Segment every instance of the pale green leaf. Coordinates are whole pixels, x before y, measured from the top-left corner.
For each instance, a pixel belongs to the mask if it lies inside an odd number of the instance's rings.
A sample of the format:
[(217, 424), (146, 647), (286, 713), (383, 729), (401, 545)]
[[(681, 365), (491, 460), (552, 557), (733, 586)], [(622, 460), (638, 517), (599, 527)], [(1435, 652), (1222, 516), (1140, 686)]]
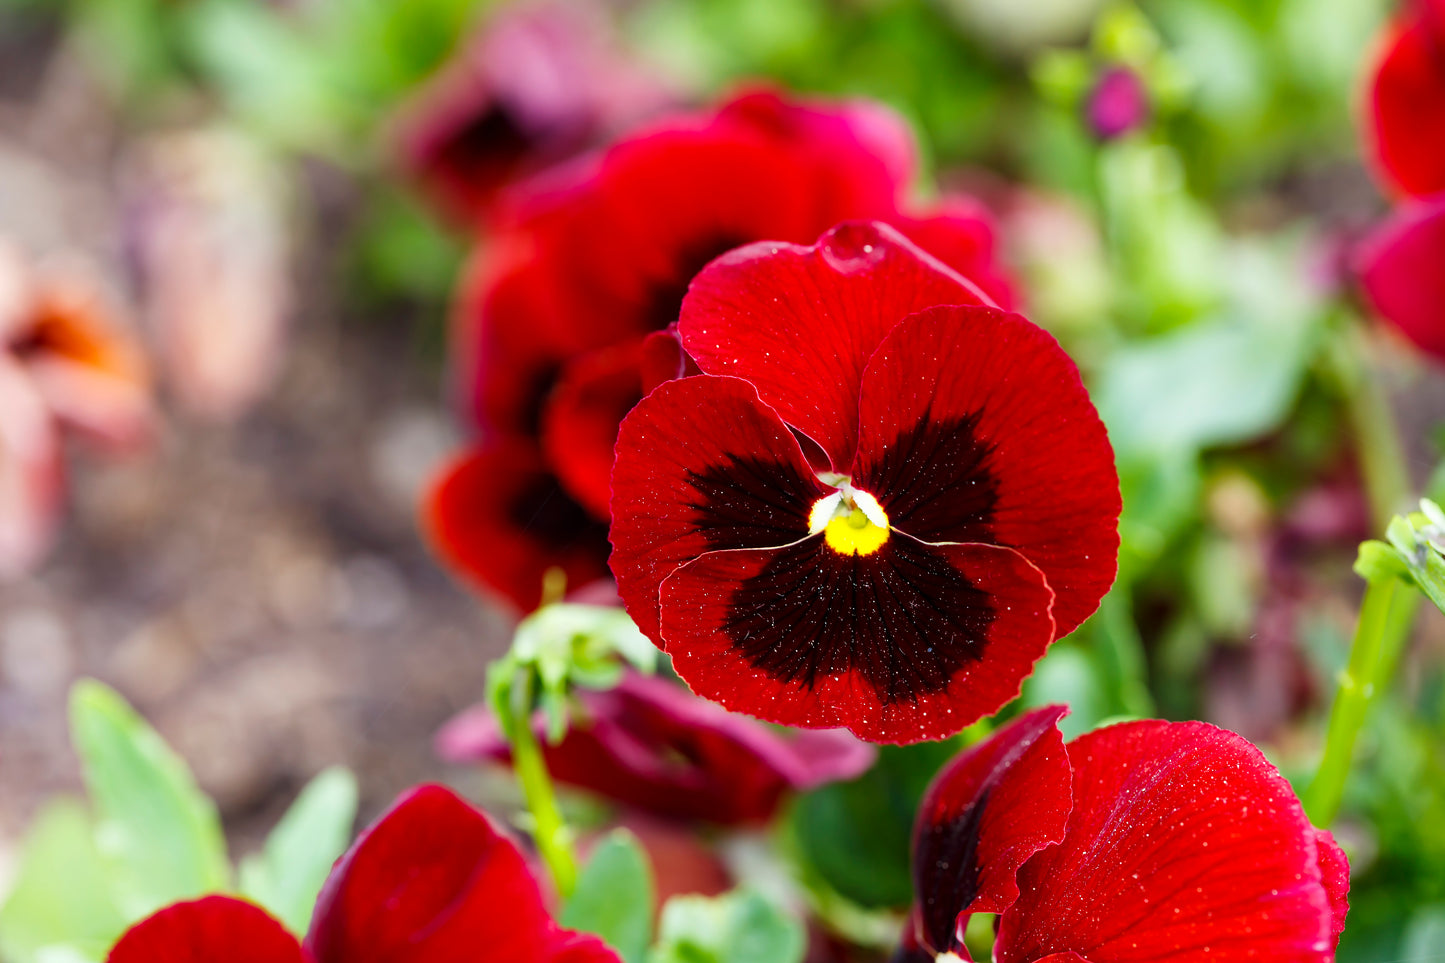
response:
[(171, 902), (221, 890), (228, 887), (229, 871), (224, 838), (214, 803), (200, 791), (186, 765), (116, 692), (91, 679), (78, 682), (71, 692), (71, 731), (96, 816), (96, 845), (114, 886), (120, 910), (127, 920), (135, 920)]
[(260, 903), (299, 937), (307, 930), (317, 897), (335, 861), (343, 854), (350, 841), (358, 802), (357, 779), (345, 768), (335, 767), (323, 771), (307, 785), (267, 839), (262, 852), (245, 858), (240, 866), (240, 887), (242, 894)]

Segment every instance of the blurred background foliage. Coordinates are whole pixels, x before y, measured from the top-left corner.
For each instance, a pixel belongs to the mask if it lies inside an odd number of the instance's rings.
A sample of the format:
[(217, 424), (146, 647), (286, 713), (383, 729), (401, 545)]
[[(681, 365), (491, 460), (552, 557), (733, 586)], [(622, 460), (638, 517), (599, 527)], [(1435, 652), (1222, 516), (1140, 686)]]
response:
[[(1122, 715), (1208, 718), (1260, 742), (1289, 775), (1306, 781), (1316, 760), (1335, 675), (1344, 662), (1360, 584), (1349, 571), (1355, 549), (1431, 477), (1440, 407), (1438, 375), (1361, 321), (1344, 266), (1349, 242), (1385, 205), (1360, 161), (1358, 103), (1369, 44), (1392, 9), (1385, 0), (620, 0), (606, 7), (630, 53), (689, 101), (702, 102), (743, 82), (766, 80), (801, 92), (878, 97), (917, 125), (929, 179), (979, 194), (998, 215), (1006, 257), (1022, 279), (1026, 314), (1053, 331), (1080, 362), (1116, 446), (1125, 499), (1120, 581), (1097, 615), (1046, 657), (1024, 691), (1024, 703), (1068, 702), (1070, 735)], [(357, 319), (406, 327), (417, 366), (440, 368), (448, 296), (471, 235), (437, 220), (401, 174), (391, 137), (397, 112), (501, 0), (0, 0), (0, 58), (57, 33), (99, 77), (133, 134), (205, 126), (237, 135), (294, 185), (292, 217), (313, 237), (339, 238), (335, 285)], [(1439, 617), (1428, 613), (1397, 681), (1370, 718), (1338, 831), (1355, 865), (1353, 909), (1339, 958), (1348, 961), (1430, 959), (1445, 942), (1445, 663)], [(953, 745), (887, 749), (874, 773), (803, 797), (784, 831), (818, 902), (839, 918), (907, 903), (906, 841), (919, 794)], [(1145, 126), (1117, 138), (1099, 138), (1086, 121), (1086, 103), (1104, 71), (1124, 66), (1143, 80), (1151, 111)], [(1413, 480), (1387, 477), (1392, 431), (1380, 408), (1399, 414)]]

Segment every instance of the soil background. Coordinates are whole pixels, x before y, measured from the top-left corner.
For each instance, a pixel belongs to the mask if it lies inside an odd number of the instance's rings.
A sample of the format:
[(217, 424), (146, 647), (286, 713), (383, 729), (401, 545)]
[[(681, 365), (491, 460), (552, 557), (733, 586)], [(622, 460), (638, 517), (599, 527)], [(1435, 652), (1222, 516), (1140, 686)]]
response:
[[(78, 449), (69, 458), (69, 507), (63, 539), (43, 567), (21, 581), (0, 585), (0, 881), (30, 816), (48, 795), (81, 788), (65, 725), (67, 690), (75, 679), (90, 675), (118, 688), (186, 759), (219, 806), (237, 855), (254, 847), (307, 779), (330, 764), (346, 764), (361, 778), (363, 821), (409, 784), (451, 776), (431, 754), (431, 736), (448, 717), (481, 696), (487, 661), (505, 647), (508, 618), (455, 584), (430, 556), (417, 529), (416, 504), (427, 478), (458, 440), (442, 401), (438, 358), (417, 347), (436, 340), (437, 306), (368, 307), (361, 318), (337, 300), (340, 269), (332, 234), (346, 226), (349, 189), (327, 172), (300, 172), (299, 181), (318, 193), (315, 221), (295, 263), (296, 301), (280, 376), (260, 403), (233, 425), (190, 421), (162, 396), (163, 425), (151, 450), (116, 460)], [(126, 146), (114, 108), (42, 21), (17, 31), (0, 22), (0, 233), (36, 256), (82, 254), (98, 266), (122, 295), (131, 294), (117, 166)]]

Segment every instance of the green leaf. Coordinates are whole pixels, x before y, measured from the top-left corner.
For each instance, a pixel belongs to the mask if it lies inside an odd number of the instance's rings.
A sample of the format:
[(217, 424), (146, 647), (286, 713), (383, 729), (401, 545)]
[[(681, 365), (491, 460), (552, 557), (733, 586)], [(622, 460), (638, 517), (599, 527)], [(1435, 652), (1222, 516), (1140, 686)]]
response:
[(561, 924), (568, 928), (596, 934), (621, 955), (625, 963), (642, 963), (652, 935), (652, 917), (655, 898), (655, 888), (648, 860), (633, 836), (624, 830), (617, 830), (608, 835), (595, 849), (560, 917)]
[(682, 896), (669, 900), (662, 913), (658, 943), (649, 956), (649, 963), (797, 963), (802, 960), (805, 947), (805, 934), (801, 923), (768, 903), (761, 895), (745, 890), (737, 890), (717, 898)]
[(803, 861), (829, 886), (848, 899), (865, 907), (903, 907), (912, 901), (912, 879), (909, 861), (912, 827), (919, 801), (935, 773), (960, 748), (956, 740), (907, 746), (880, 746), (878, 762), (867, 773), (852, 782), (828, 785), (801, 796), (790, 814)]
[(336, 767), (323, 771), (308, 784), (268, 837), (262, 852), (244, 859), (240, 867), (240, 887), (242, 894), (264, 906), (297, 935), (304, 934), (309, 925), (315, 901), (331, 869), (350, 842), (358, 801), (357, 779), (346, 768)]
[(35, 819), (23, 847), (14, 884), (0, 912), (0, 957), (12, 963), (36, 963), (43, 952), (48, 958), (66, 950), (78, 959), (99, 961), (123, 931), (127, 922), (115, 904), (107, 884), (105, 868), (95, 847), (93, 823), (80, 801), (61, 799), (50, 803)]
[(1230, 305), (1222, 311), (1179, 330), (1122, 347), (1110, 356), (1102, 368), (1093, 397), (1122, 461), (1134, 456), (1150, 457), (1248, 441), (1276, 428), (1290, 412), (1316, 344), (1322, 313), (1315, 297), (1279, 280), (1299, 270), (1291, 251), (1240, 242), (1231, 247), (1220, 277), (1210, 283), (1229, 286)]
[(116, 692), (93, 680), (82, 680), (72, 688), (70, 710), (72, 735), (97, 821), (95, 844), (110, 875), (120, 908), (126, 920), (135, 920), (168, 903), (227, 888), (229, 871), (224, 838), (214, 804), (198, 789), (186, 765)]

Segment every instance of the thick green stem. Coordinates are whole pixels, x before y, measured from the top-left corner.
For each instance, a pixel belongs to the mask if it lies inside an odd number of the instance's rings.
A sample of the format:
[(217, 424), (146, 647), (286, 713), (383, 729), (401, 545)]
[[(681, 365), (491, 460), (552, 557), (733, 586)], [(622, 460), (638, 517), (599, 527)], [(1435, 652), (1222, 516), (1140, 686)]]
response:
[(514, 768), (522, 787), (534, 823), (533, 830), (536, 845), (547, 866), (560, 896), (565, 899), (570, 896), (575, 886), (578, 874), (577, 860), (573, 850), (571, 834), (558, 805), (553, 784), (545, 764), (537, 738), (528, 720), (524, 717), (512, 726), (512, 747)]
[(1386, 664), (1392, 629), (1392, 606), (1399, 592), (1399, 579), (1383, 578), (1369, 583), (1362, 605), (1348, 664), (1341, 674), (1336, 699), (1332, 709), (1323, 759), (1305, 797), (1306, 811), (1315, 825), (1327, 828), (1338, 812), (1352, 763), (1356, 740), (1371, 703), (1389, 679), (1381, 677)]

